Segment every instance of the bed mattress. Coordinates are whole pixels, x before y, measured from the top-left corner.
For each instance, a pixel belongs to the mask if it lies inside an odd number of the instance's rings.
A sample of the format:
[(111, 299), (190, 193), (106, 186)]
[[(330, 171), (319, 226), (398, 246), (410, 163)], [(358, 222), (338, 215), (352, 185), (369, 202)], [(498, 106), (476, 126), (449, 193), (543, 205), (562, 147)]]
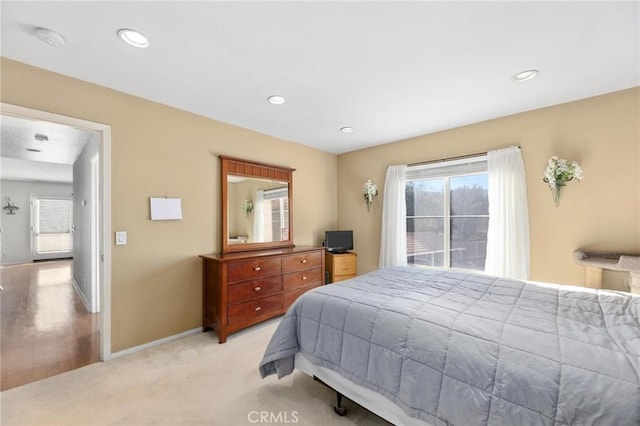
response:
[(260, 366), (262, 377), (270, 374), (287, 375), (295, 368), (295, 354), (301, 352), (306, 359), (386, 398), (410, 416), (435, 425), (536, 424), (607, 424), (640, 425), (640, 297), (609, 291), (581, 291), (575, 287), (547, 286), (477, 274), (400, 267), (380, 270), (340, 283), (317, 288), (301, 296), (281, 321), (268, 346)]

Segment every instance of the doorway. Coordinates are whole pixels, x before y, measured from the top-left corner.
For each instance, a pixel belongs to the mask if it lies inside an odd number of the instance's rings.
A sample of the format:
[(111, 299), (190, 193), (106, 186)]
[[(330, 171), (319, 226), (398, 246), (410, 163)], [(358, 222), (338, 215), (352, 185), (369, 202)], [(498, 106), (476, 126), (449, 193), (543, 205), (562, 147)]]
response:
[[(96, 153), (88, 159), (87, 184), (90, 195), (81, 200), (74, 200), (74, 204), (86, 206), (89, 213), (86, 223), (90, 225), (90, 241), (82, 248), (88, 265), (85, 283), (76, 281), (76, 287), (90, 286), (94, 291), (87, 291), (84, 302), (92, 312), (97, 312), (96, 319), (100, 337), (99, 342), (99, 360), (108, 360), (111, 355), (111, 280), (110, 213), (111, 209), (110, 190), (110, 156), (111, 138), (110, 126), (102, 124), (4, 103), (0, 103), (2, 116), (56, 124), (95, 133), (99, 147)], [(76, 273), (72, 261), (64, 267), (71, 268), (72, 281)], [(3, 232), (2, 223), (0, 219), (0, 232)], [(0, 245), (0, 253), (4, 249)]]

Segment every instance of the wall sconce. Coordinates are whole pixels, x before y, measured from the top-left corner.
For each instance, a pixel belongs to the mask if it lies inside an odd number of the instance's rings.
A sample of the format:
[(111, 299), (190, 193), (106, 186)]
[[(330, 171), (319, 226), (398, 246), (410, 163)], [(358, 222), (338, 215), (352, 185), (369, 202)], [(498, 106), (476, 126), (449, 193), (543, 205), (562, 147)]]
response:
[(11, 202), (10, 197), (5, 197), (5, 199), (7, 203), (8, 204), (2, 208), (6, 211), (7, 216), (8, 215), (13, 215), (17, 214), (14, 212), (20, 209), (16, 206)]
[(583, 172), (581, 166), (575, 161), (569, 161), (565, 159), (559, 159), (556, 155), (549, 158), (544, 174), (543, 181), (548, 184), (549, 188), (553, 191), (554, 201), (556, 206), (559, 206), (561, 189), (570, 181), (574, 180), (581, 181), (583, 178)]
[(363, 187), (363, 191), (362, 192), (364, 197), (367, 204), (367, 211), (370, 211), (370, 207), (373, 201), (373, 198), (378, 195), (378, 186), (369, 179), (365, 183)]
[(242, 210), (246, 213), (247, 217), (248, 218), (249, 218), (251, 213), (253, 210), (254, 206), (252, 201), (250, 200), (245, 200), (242, 205)]

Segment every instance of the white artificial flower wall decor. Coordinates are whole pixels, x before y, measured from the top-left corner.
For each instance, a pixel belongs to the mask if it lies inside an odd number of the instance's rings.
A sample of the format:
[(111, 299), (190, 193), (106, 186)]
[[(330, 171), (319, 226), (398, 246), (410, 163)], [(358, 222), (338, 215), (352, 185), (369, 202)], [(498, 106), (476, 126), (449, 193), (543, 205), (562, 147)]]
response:
[(363, 187), (363, 191), (362, 192), (366, 202), (367, 206), (367, 211), (369, 211), (374, 197), (378, 195), (378, 186), (369, 179), (365, 183)]
[(560, 197), (561, 189), (569, 182), (573, 180), (581, 181), (583, 178), (583, 172), (581, 166), (575, 161), (569, 161), (565, 159), (559, 159), (556, 155), (549, 158), (544, 174), (543, 181), (547, 183), (551, 191), (553, 192), (555, 205), (558, 206), (560, 202)]
[(241, 207), (244, 212), (246, 213), (247, 217), (250, 217), (251, 213), (253, 210), (254, 206), (252, 201), (247, 199), (247, 200), (244, 201)]

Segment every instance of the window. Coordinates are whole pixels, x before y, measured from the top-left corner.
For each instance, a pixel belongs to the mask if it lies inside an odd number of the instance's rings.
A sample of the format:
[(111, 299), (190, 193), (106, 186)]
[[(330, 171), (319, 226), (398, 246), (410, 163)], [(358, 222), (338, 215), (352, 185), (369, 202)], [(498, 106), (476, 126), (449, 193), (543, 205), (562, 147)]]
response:
[(488, 180), (486, 157), (478, 157), (471, 160), (467, 159), (413, 167), (409, 168), (407, 173), (406, 192), (407, 264), (436, 267), (484, 270), (487, 242), (487, 232), (489, 219), (488, 202)]
[(264, 191), (264, 235), (265, 241), (283, 241), (289, 239), (288, 230), (289, 230), (288, 197), (288, 190), (287, 187)]
[(72, 251), (73, 245), (72, 229), (73, 217), (73, 207), (71, 198), (57, 197), (36, 197), (34, 200), (34, 219), (33, 223), (34, 249), (34, 255), (42, 254), (61, 253), (67, 253)]

